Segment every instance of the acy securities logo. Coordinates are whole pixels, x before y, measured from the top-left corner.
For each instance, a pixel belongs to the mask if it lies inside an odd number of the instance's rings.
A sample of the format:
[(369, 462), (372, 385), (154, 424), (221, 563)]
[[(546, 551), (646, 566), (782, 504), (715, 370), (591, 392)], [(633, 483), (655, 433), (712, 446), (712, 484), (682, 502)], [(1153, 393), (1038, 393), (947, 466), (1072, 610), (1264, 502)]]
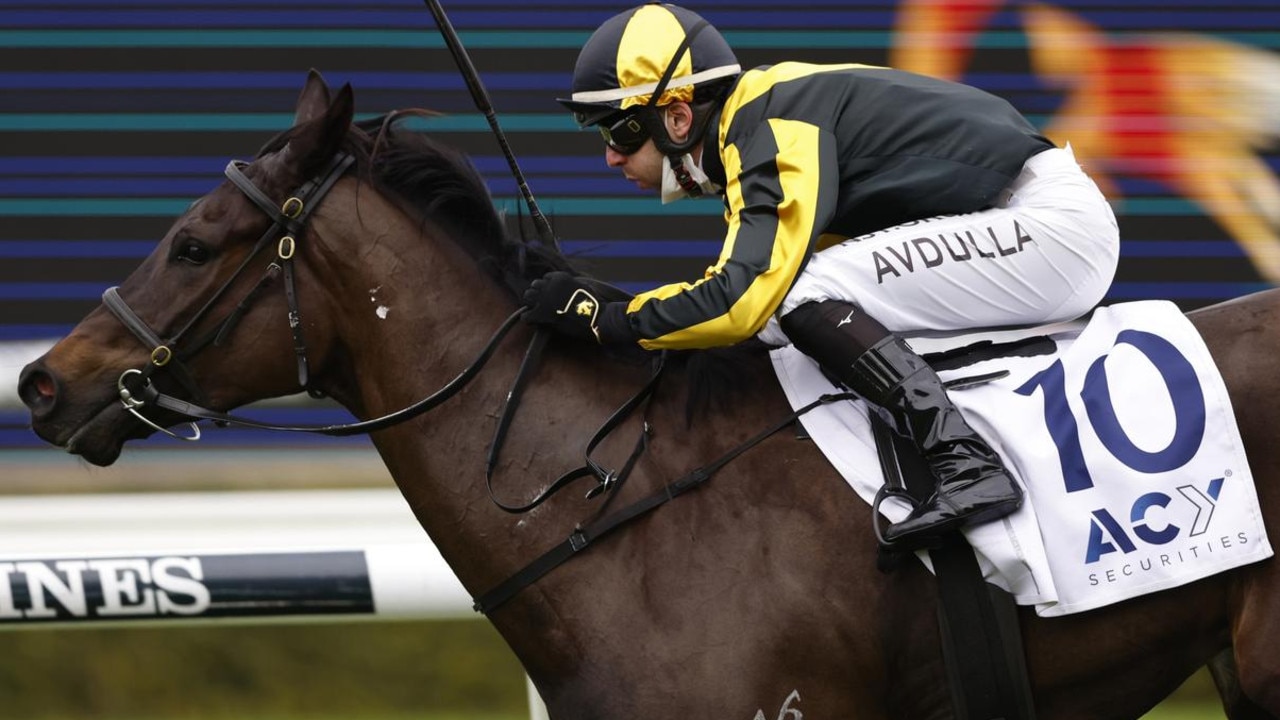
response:
[(1158, 570), (1169, 570), (1178, 565), (1208, 558), (1215, 553), (1229, 552), (1256, 540), (1249, 531), (1237, 528), (1215, 528), (1213, 519), (1227, 476), (1211, 479), (1202, 486), (1178, 485), (1176, 497), (1164, 492), (1147, 492), (1137, 497), (1125, 513), (1114, 513), (1106, 508), (1098, 508), (1091, 513), (1083, 563), (1089, 570), (1088, 583), (1094, 586), (1121, 581)]

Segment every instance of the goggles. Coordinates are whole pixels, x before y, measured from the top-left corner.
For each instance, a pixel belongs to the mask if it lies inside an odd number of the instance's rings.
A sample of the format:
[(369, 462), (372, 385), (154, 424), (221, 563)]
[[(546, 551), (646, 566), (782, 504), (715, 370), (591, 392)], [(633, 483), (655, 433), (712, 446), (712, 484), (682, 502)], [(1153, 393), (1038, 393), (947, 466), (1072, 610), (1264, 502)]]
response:
[(614, 150), (624, 155), (633, 154), (639, 150), (650, 137), (643, 124), (635, 113), (628, 113), (611, 122), (607, 120), (597, 126), (606, 143)]

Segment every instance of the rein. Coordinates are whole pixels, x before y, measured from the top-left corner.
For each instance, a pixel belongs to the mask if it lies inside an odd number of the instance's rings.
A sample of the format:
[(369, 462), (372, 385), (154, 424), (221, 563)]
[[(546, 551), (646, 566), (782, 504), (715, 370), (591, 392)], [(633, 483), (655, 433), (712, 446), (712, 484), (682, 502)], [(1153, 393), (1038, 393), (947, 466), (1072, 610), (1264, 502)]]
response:
[[(227, 178), (274, 221), (233, 273), (181, 329), (165, 340), (128, 305), (114, 286), (103, 293), (103, 302), (113, 315), (150, 350), (149, 363), (142, 368), (125, 370), (116, 383), (122, 406), (144, 424), (177, 439), (196, 442), (202, 436), (196, 421), (210, 420), (219, 425), (235, 425), (257, 429), (334, 436), (349, 436), (375, 432), (417, 417), (444, 403), (466, 387), (489, 361), (498, 346), (526, 311), (521, 307), (496, 330), (475, 360), (436, 392), (404, 408), (373, 419), (333, 425), (280, 425), (209, 409), (204, 394), (184, 362), (209, 345), (221, 345), (264, 288), (283, 273), (289, 322), (294, 343), (299, 385), (315, 398), (323, 395), (312, 387), (294, 280), (293, 259), (307, 217), (355, 161), (349, 154), (336, 155), (321, 174), (304, 184), (279, 207), (242, 172), (247, 163), (232, 160), (224, 170)], [(509, 394), (486, 462), (486, 486), (493, 504), (509, 513), (528, 512), (577, 479), (593, 475), (599, 484), (587, 494), (588, 499), (615, 488), (627, 475), (647, 444), (644, 434), (621, 471), (608, 470), (590, 458), (594, 448), (650, 397), (662, 373), (664, 355), (659, 361), (652, 376), (640, 392), (620, 408), (593, 435), (586, 448), (584, 465), (564, 474), (526, 505), (508, 505), (497, 499), (492, 483), (496, 462), (523, 390), (547, 341), (548, 333), (540, 329), (533, 337)], [(185, 344), (181, 343), (193, 327), (203, 319), (269, 243), (278, 236), (277, 253), (264, 274), (233, 309), (206, 334)], [(150, 405), (190, 419), (191, 435), (178, 435), (143, 415), (141, 409)], [(160, 392), (150, 380), (161, 369), (167, 370), (196, 400), (183, 400)]]
[[(299, 385), (315, 398), (323, 395), (312, 387), (295, 286), (293, 260), (306, 219), (354, 162), (354, 157), (346, 153), (335, 155), (324, 171), (298, 189), (279, 207), (242, 172), (247, 163), (232, 160), (224, 170), (227, 178), (274, 221), (230, 277), (178, 332), (165, 341), (125, 302), (115, 286), (104, 292), (103, 303), (145, 346), (152, 348), (148, 365), (123, 372), (117, 384), (123, 407), (148, 426), (179, 439), (193, 441), (200, 439), (199, 427), (191, 421), (192, 436), (177, 435), (142, 415), (140, 408), (150, 405), (191, 418), (266, 430), (339, 436), (371, 433), (404, 422), (435, 408), (461, 391), (485, 366), (501, 341), (525, 313), (522, 307), (505, 320), (471, 364), (433, 394), (409, 406), (377, 418), (352, 423), (318, 426), (289, 426), (259, 421), (203, 407), (204, 397), (184, 361), (211, 344), (221, 345), (266, 285), (283, 273), (288, 307), (288, 320), (294, 342)], [(262, 278), (210, 332), (184, 346), (180, 342), (199, 321), (203, 319), (265, 247), (278, 235), (277, 254)], [(167, 369), (199, 402), (187, 401), (159, 392), (149, 379), (159, 369)], [(539, 332), (530, 348), (546, 343)]]
[[(566, 540), (550, 549), (499, 584), (475, 599), (473, 610), (487, 615), (546, 574), (589, 546), (594, 541), (610, 533), (619, 527), (649, 513), (666, 503), (706, 482), (719, 470), (740, 455), (818, 407), (834, 402), (857, 399), (853, 392), (824, 395), (788, 415), (733, 448), (717, 459), (692, 471), (643, 498), (607, 515), (603, 514), (604, 507), (591, 522), (577, 525)], [(646, 422), (640, 442), (623, 470), (628, 471), (646, 444), (649, 430)]]
[[(284, 425), (255, 420), (204, 407), (204, 395), (184, 362), (209, 345), (222, 345), (265, 287), (283, 274), (290, 329), (293, 337), (299, 385), (315, 398), (323, 395), (312, 387), (296, 292), (293, 264), (298, 239), (311, 212), (355, 161), (349, 154), (336, 155), (321, 174), (307, 182), (278, 207), (241, 171), (247, 164), (233, 160), (226, 166), (225, 176), (274, 221), (229, 278), (178, 331), (165, 340), (128, 305), (114, 286), (103, 293), (105, 307), (151, 352), (147, 366), (126, 370), (116, 382), (122, 407), (151, 428), (184, 441), (200, 440), (199, 419), (257, 429), (334, 436), (349, 436), (374, 432), (410, 420), (446, 402), (469, 384), (492, 357), (498, 346), (525, 313), (524, 307), (515, 311), (497, 329), (474, 361), (436, 392), (404, 408), (370, 420), (330, 425)], [(664, 373), (666, 354), (659, 354), (651, 377), (641, 389), (603, 423), (586, 444), (583, 465), (562, 475), (526, 504), (510, 505), (498, 500), (493, 487), (494, 470), (519, 401), (547, 341), (547, 332), (539, 329), (529, 345), (507, 398), (488, 453), (485, 475), (486, 488), (492, 502), (503, 511), (515, 514), (532, 510), (579, 478), (594, 477), (598, 483), (585, 496), (589, 500), (607, 492), (612, 500), (648, 446), (650, 427), (646, 420), (632, 451), (620, 469), (611, 471), (591, 458), (596, 447), (638, 410), (647, 405)], [(783, 418), (714, 461), (695, 470), (634, 503), (607, 514), (609, 499), (600, 507), (591, 521), (578, 524), (569, 537), (475, 600), (474, 609), (487, 614), (604, 535), (702, 484), (724, 465), (820, 405), (853, 397), (845, 393), (825, 396)], [(272, 240), (276, 241), (276, 255), (261, 278), (213, 329), (193, 340), (186, 338)], [(192, 435), (177, 435), (142, 414), (141, 409), (150, 405), (191, 419)], [(183, 400), (160, 392), (151, 381), (153, 374), (166, 369), (197, 401)]]
[(307, 433), (339, 437), (370, 433), (390, 427), (418, 416), (438, 406), (458, 393), (471, 381), (488, 362), (500, 342), (517, 323), (524, 313), (521, 308), (509, 316), (493, 335), (474, 361), (450, 381), (434, 393), (404, 408), (373, 419), (343, 424), (289, 426), (259, 421), (214, 410), (158, 392), (149, 384), (144, 390), (139, 405), (150, 404), (189, 417), (258, 429), (286, 432)]

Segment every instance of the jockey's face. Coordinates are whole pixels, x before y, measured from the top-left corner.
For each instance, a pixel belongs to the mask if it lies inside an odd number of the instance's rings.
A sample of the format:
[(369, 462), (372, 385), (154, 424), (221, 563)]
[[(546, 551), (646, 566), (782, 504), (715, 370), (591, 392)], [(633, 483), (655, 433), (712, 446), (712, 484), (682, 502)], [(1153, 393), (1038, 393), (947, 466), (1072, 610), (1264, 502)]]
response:
[(655, 191), (661, 189), (663, 165), (663, 156), (657, 149), (653, 141), (649, 138), (639, 150), (630, 154), (623, 154), (607, 144), (605, 150), (605, 160), (609, 167), (620, 169), (625, 177), (642, 189)]
[[(663, 155), (656, 147), (652, 139), (648, 139), (636, 152), (628, 154), (622, 153), (606, 142), (605, 155), (606, 163), (611, 167), (620, 169), (626, 178), (644, 190), (661, 191), (663, 171)], [(688, 138), (692, 122), (692, 111), (686, 103), (677, 101), (665, 106), (663, 116), (668, 135), (673, 142), (680, 143)], [(701, 152), (694, 152), (697, 157)]]

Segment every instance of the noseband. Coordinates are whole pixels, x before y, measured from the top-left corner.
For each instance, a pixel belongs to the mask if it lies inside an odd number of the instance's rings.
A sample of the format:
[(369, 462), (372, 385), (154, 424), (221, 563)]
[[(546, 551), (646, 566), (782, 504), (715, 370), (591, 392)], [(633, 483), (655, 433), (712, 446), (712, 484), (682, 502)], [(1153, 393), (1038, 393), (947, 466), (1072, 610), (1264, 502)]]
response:
[[(305, 183), (278, 206), (243, 173), (248, 163), (232, 159), (224, 171), (227, 178), (272, 219), (272, 223), (232, 275), (183, 327), (165, 341), (120, 297), (117, 286), (106, 289), (102, 298), (106, 307), (151, 351), (149, 361), (143, 368), (126, 370), (116, 382), (123, 407), (147, 426), (176, 438), (194, 441), (200, 438), (200, 428), (192, 421), (192, 436), (177, 435), (138, 412), (147, 402), (143, 397), (156, 394), (151, 385), (151, 375), (164, 368), (201, 404), (208, 402), (184, 362), (210, 344), (219, 345), (225, 340), (265, 286), (283, 273), (288, 311), (288, 321), (293, 338), (299, 385), (315, 398), (322, 395), (311, 386), (307, 355), (298, 308), (293, 259), (307, 218), (355, 161), (352, 155), (341, 153), (334, 156), (323, 171)], [(276, 257), (269, 264), (263, 276), (232, 310), (207, 333), (194, 339), (187, 338), (192, 328), (204, 318), (267, 245), (276, 244)]]

